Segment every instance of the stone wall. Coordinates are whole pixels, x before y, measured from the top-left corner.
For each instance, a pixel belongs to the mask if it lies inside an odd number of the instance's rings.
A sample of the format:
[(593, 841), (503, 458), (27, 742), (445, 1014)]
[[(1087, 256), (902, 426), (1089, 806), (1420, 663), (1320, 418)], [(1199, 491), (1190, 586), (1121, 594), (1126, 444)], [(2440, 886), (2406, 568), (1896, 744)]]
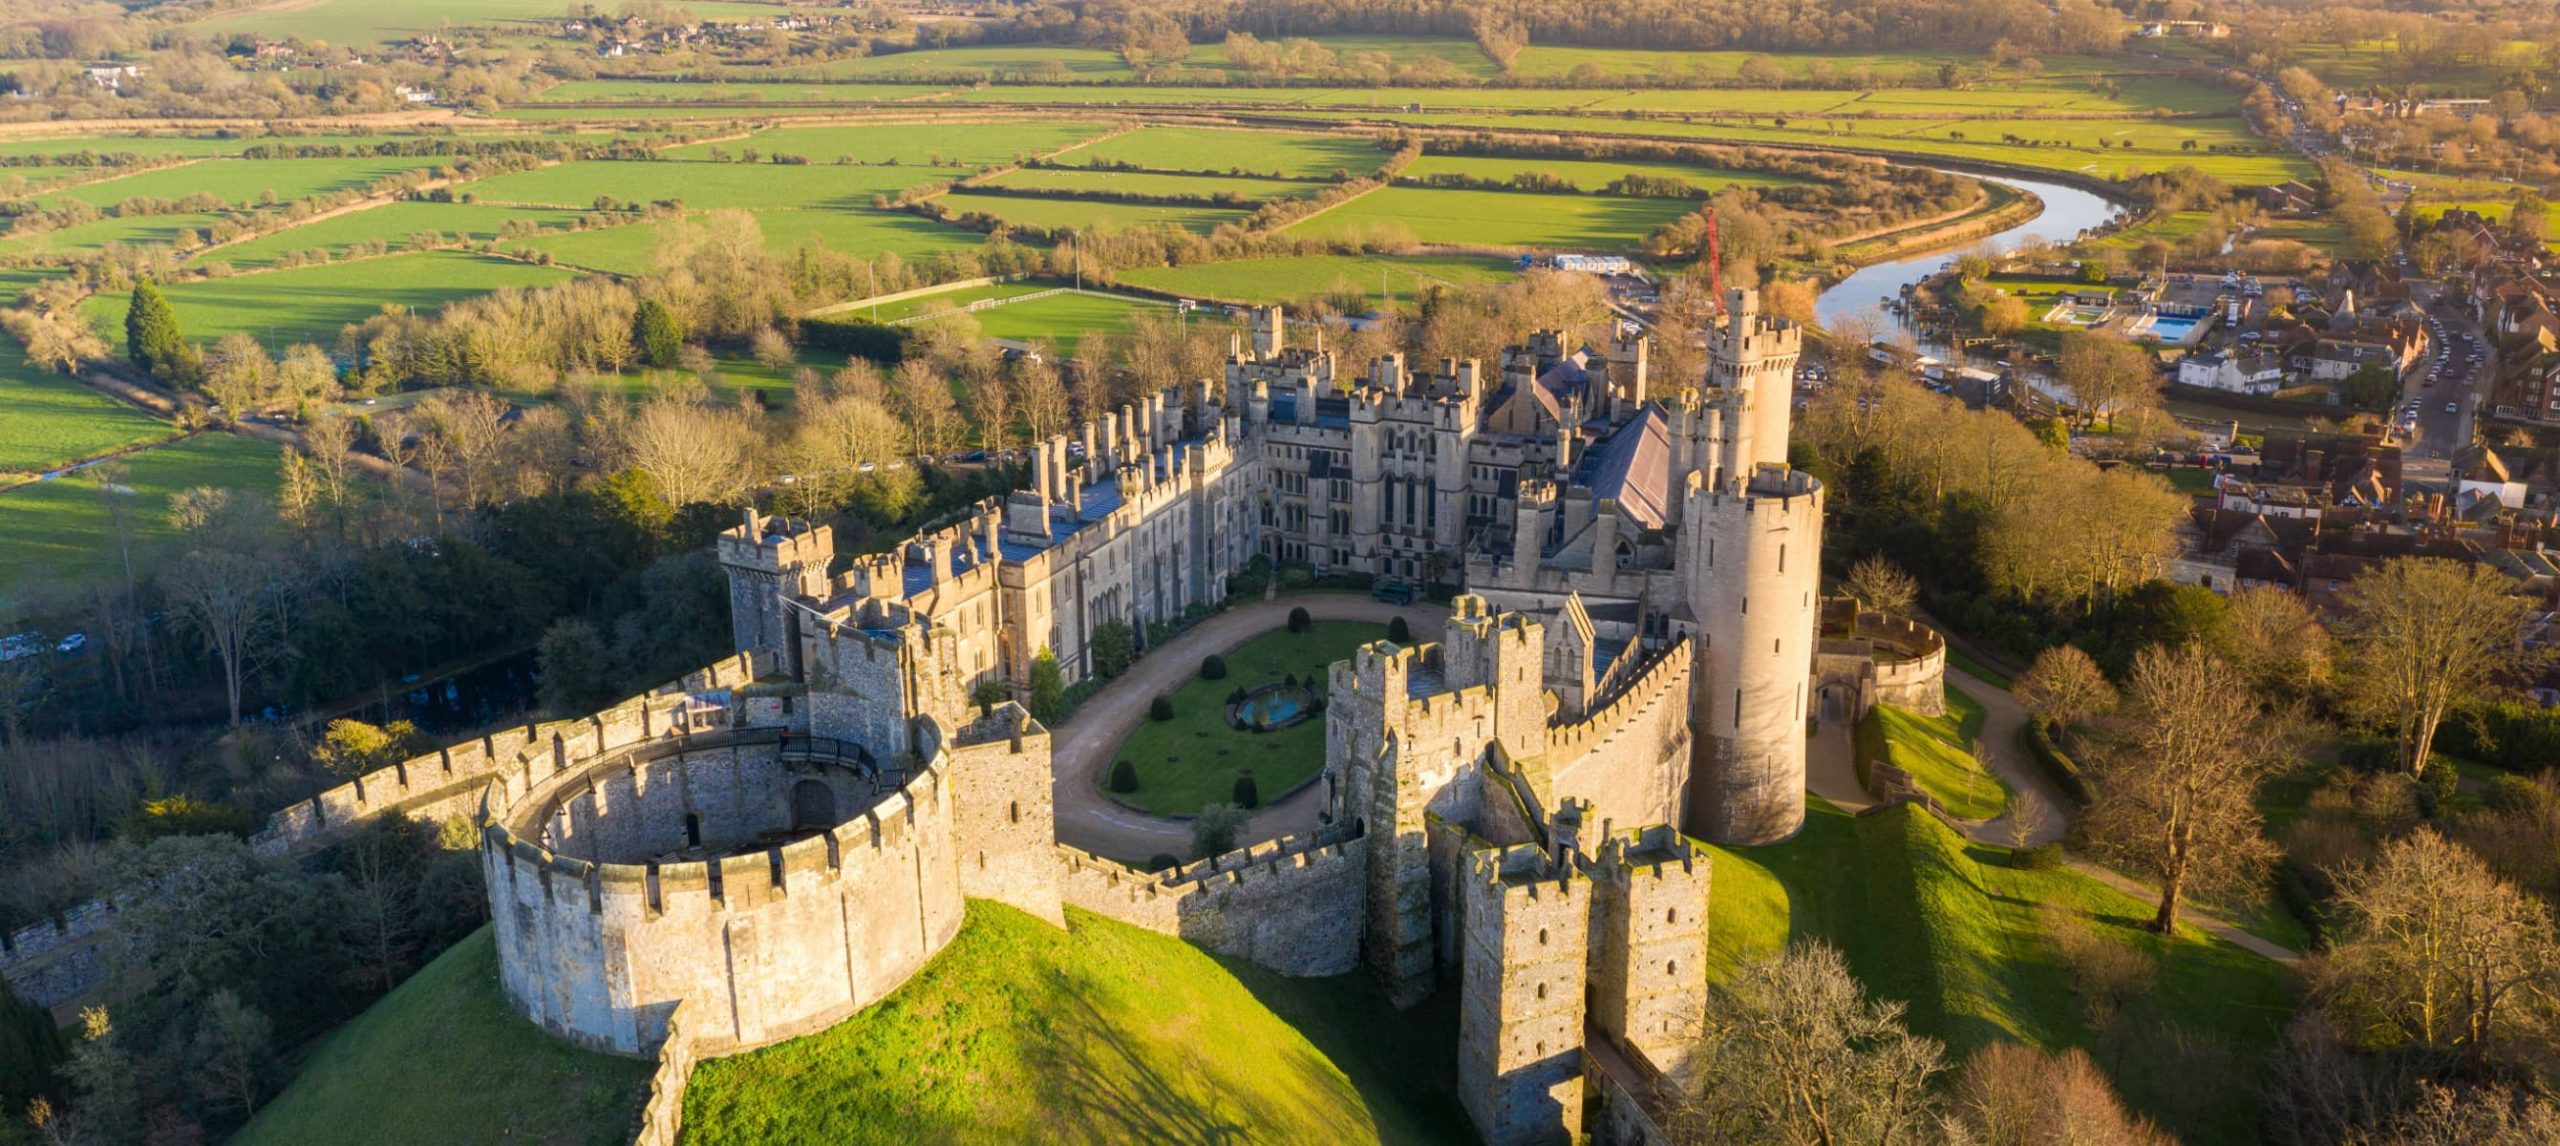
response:
[(1061, 926), (1059, 866), (1054, 860), (1054, 783), (1049, 732), (1018, 705), (1007, 701), (985, 718), (962, 727), (948, 750), (955, 803), (954, 822), (964, 894), (1006, 903)]
[(1658, 825), (1604, 839), (1590, 868), (1595, 897), (1592, 925), (1592, 1022), (1605, 1035), (1667, 1069), (1678, 1070), (1694, 1040), (1708, 1003), (1707, 961), (1711, 862), (1686, 838), (1668, 826)]
[(1293, 976), (1327, 976), (1347, 973), (1358, 966), (1367, 852), (1365, 840), (1286, 837), (1153, 875), (1063, 845), (1056, 848), (1061, 895), (1066, 903), (1125, 923), (1181, 938), (1212, 951)]
[(666, 1038), (657, 1053), (658, 1066), (653, 1074), (639, 1116), (639, 1124), (631, 1146), (677, 1146), (681, 1134), (684, 1099), (696, 1060), (691, 1041), (685, 1030), (684, 1004), (680, 1002), (668, 1013)]
[(1589, 883), (1568, 866), (1558, 868), (1537, 846), (1525, 845), (1474, 853), (1463, 891), (1466, 901), (1458, 1078), (1459, 1100), (1487, 1146), (1569, 1146), (1582, 1131), (1584, 1010), (1591, 892)]
[(1555, 807), (1570, 799), (1588, 805), (1587, 822), (1597, 827), (1678, 823), (1690, 778), (1689, 698), (1691, 691), (1691, 641), (1685, 637), (1663, 651), (1631, 680), (1623, 692), (1581, 721), (1552, 727), (1547, 732), (1546, 771), (1550, 785), (1545, 801)]

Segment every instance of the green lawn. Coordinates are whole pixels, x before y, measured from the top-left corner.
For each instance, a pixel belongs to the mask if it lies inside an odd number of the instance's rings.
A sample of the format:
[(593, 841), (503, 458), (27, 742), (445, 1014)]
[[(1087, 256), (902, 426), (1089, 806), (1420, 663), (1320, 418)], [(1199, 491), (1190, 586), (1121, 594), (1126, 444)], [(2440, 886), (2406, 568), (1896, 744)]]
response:
[(50, 206), (74, 199), (104, 208), (130, 198), (177, 199), (208, 192), (233, 205), (254, 204), (271, 191), (278, 202), (288, 202), (321, 194), (364, 188), (383, 177), (415, 169), (437, 167), (451, 161), (443, 156), (258, 159), (212, 158), (82, 185), (41, 197), (39, 203)]
[[(392, 305), (425, 313), (456, 299), (484, 294), (508, 286), (529, 287), (547, 285), (574, 277), (570, 271), (456, 251), (435, 251), (168, 284), (164, 288), (187, 339), (208, 345), (227, 332), (242, 331), (258, 337), (273, 352), (300, 340), (332, 344), (343, 325), (359, 322)], [(127, 292), (92, 296), (83, 309), (112, 346), (123, 346), (122, 325), (130, 302)]]
[(972, 303), (1001, 298), (1012, 298), (1054, 289), (1061, 284), (1043, 280), (1016, 280), (936, 292), (860, 309), (856, 315), (885, 323), (944, 309), (960, 309)]
[(1172, 314), (1171, 306), (1122, 296), (1088, 292), (1065, 294), (978, 311), (974, 314), (985, 337), (1028, 342), (1044, 338), (1065, 345), (1087, 330), (1124, 333), (1137, 316), (1144, 313)]
[[(720, 1143), (1119, 1143), (1196, 1142), (1296, 1144), (1470, 1140), (1445, 1106), (1414, 1109), (1394, 1102), (1413, 1088), (1355, 1061), (1339, 1065), (1211, 956), (1181, 941), (1069, 909), (1069, 930), (1059, 931), (1009, 907), (973, 900), (961, 935), (924, 970), (877, 1005), (824, 1032), (699, 1066), (686, 1095), (686, 1139)], [(1314, 990), (1288, 988), (1283, 1001), (1328, 1021), (1327, 1040), (1348, 1032), (1363, 1041), (1405, 1025), (1384, 1006), (1346, 1007)], [(1448, 1059), (1454, 1047), (1443, 1043), (1429, 1052)]]
[(985, 213), (1020, 226), (1039, 228), (1124, 229), (1146, 226), (1173, 225), (1204, 233), (1223, 223), (1239, 222), (1249, 213), (1242, 208), (1167, 206), (1096, 201), (1015, 197), (993, 192), (957, 191), (939, 200), (961, 213)]
[(1423, 243), (1508, 248), (1561, 248), (1630, 249), (1646, 235), (1697, 207), (1691, 201), (1464, 190), (1440, 190), (1397, 186), (1372, 192), (1290, 228), (1303, 234), (1324, 235), (1404, 233)]
[(1225, 700), (1234, 690), (1281, 682), (1287, 676), (1316, 681), (1318, 696), (1331, 663), (1349, 658), (1360, 645), (1385, 638), (1385, 626), (1355, 622), (1317, 622), (1307, 633), (1271, 632), (1224, 656), (1230, 674), (1223, 680), (1192, 679), (1173, 694), (1174, 719), (1163, 722), (1143, 719), (1113, 755), (1131, 762), (1139, 775), (1139, 789), (1116, 797), (1155, 814), (1189, 814), (1206, 805), (1228, 801), (1236, 775), (1249, 769), (1266, 804), (1323, 771), (1325, 718), (1320, 714), (1274, 733), (1257, 734), (1235, 729), (1224, 719)]
[(1073, 168), (1026, 168), (1008, 172), (977, 186), (1001, 189), (1029, 189), (1211, 198), (1223, 196), (1248, 205), (1270, 199), (1311, 196), (1325, 189), (1326, 183), (1194, 174), (1092, 170)]
[[(1843, 950), (1851, 969), (1871, 992), (1908, 1003), (1911, 1027), (1945, 1040), (1957, 1057), (1999, 1038), (2051, 1047), (2090, 1046), (2131, 1103), (2189, 1141), (2249, 1141), (2259, 1129), (2248, 1080), (2293, 1009), (2293, 987), (2286, 969), (2187, 926), (2166, 939), (2139, 929), (2152, 908), (2070, 869), (2026, 871), (2008, 866), (2006, 849), (1968, 843), (1938, 820), (1910, 804), (1855, 818), (1815, 799), (1804, 831), (1783, 845), (1716, 850), (1710, 940), (1716, 976), (1777, 951), (1792, 938), (1819, 938)], [(2219, 1054), (2206, 1065), (2167, 1058), (2168, 1038), (2139, 1036), (2115, 1046), (2092, 1023), (2039, 909), (2046, 906), (2080, 920), (2101, 940), (2142, 950), (2156, 959), (2153, 988), (2130, 999), (2114, 1030), (2173, 1027)]]
[(172, 436), (176, 431), (169, 424), (65, 376), (35, 368), (13, 340), (0, 339), (0, 475), (38, 473), (115, 448)]
[[(659, 153), (671, 160), (706, 159), (714, 145), (735, 156), (750, 147), (767, 154), (799, 155), (822, 166), (843, 158), (866, 164), (895, 163), (912, 166), (971, 166), (1011, 162), (1018, 157), (1045, 154), (1102, 132), (1098, 123), (1025, 121), (982, 123), (856, 124), (772, 128), (743, 139), (673, 148)], [(1044, 45), (1043, 51), (1063, 50)]]
[(1357, 291), (1373, 306), (1381, 304), (1382, 275), (1398, 301), (1410, 303), (1423, 288), (1433, 285), (1473, 286), (1507, 281), (1514, 276), (1514, 261), (1499, 257), (1307, 255), (1193, 264), (1119, 272), (1119, 282), (1209, 300), (1239, 304), (1287, 303), (1342, 290)]
[(551, 1145), (625, 1143), (654, 1064), (585, 1051), (541, 1031), (507, 1005), (501, 988), (493, 934), (486, 926), (463, 940), (319, 1045), (300, 1075), (231, 1141), (234, 1146), (263, 1146), (360, 1140), (374, 1144), (524, 1141)]
[[(767, 249), (779, 255), (812, 242), (864, 259), (891, 251), (911, 261), (945, 251), (973, 249), (983, 242), (982, 236), (904, 212), (859, 207), (838, 209), (780, 208), (753, 211)], [(626, 275), (645, 274), (655, 269), (656, 254), (664, 238), (664, 226), (656, 223), (637, 224), (521, 239), (507, 245), (508, 249), (547, 250), (561, 265)]]
[[(1949, 713), (1932, 718), (1895, 705), (1877, 705), (1872, 718), (1879, 745), (1861, 747), (1862, 754), (1880, 750), (1882, 760), (1909, 773), (1922, 790), (1935, 798), (1952, 814), (1967, 821), (1995, 818), (2006, 808), (2007, 787), (1972, 756), (1970, 746), (1982, 723), (1982, 711), (1972, 699), (1951, 688), (1947, 690)], [(1870, 734), (1864, 721), (1859, 730), (1862, 745)]]
[(0, 492), (0, 594), (20, 590), (83, 592), (90, 579), (121, 570), (116, 534), (105, 498), (113, 495), (122, 504), (134, 544), (137, 574), (147, 573), (174, 532), (167, 520), (171, 495), (199, 486), (272, 494), (280, 483), (278, 445), (225, 433), (203, 433), (184, 440), (136, 452), (121, 460), (128, 470), (119, 484), (130, 493), (101, 494), (95, 469)]
[(290, 254), (322, 250), (334, 256), (359, 243), (379, 238), (395, 251), (404, 248), (412, 236), (424, 232), (474, 241), (494, 240), (509, 223), (522, 223), (564, 232), (578, 216), (577, 212), (544, 208), (524, 208), (499, 205), (398, 201), (309, 223), (206, 252), (197, 260), (204, 263), (223, 263), (244, 270), (271, 264)]
[(1111, 162), (1161, 170), (1208, 171), (1242, 171), (1296, 178), (1334, 178), (1337, 174), (1364, 175), (1376, 172), (1389, 155), (1368, 137), (1357, 135), (1310, 135), (1178, 127), (1146, 127), (1071, 151), (1058, 158), (1065, 163)]

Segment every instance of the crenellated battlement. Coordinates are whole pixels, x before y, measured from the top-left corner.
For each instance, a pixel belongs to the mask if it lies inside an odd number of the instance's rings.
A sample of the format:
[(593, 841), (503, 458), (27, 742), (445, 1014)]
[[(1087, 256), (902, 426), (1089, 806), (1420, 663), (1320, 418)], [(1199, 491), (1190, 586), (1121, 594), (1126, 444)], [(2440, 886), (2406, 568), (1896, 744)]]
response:
[(1591, 753), (1639, 714), (1665, 701), (1676, 703), (1686, 699), (1693, 656), (1693, 642), (1683, 636), (1646, 664), (1616, 697), (1578, 721), (1550, 726), (1547, 731), (1547, 754), (1554, 761), (1569, 761)]

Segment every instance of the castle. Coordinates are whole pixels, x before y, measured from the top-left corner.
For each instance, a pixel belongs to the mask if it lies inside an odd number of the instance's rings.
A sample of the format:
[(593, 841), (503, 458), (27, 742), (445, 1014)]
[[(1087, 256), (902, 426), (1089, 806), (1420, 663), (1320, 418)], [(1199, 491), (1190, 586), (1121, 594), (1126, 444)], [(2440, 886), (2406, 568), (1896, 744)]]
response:
[[(1491, 375), (1472, 360), (1419, 373), (1394, 356), (1349, 375), (1321, 345), (1289, 347), (1279, 311), (1257, 311), (1222, 380), (1172, 389), (1032, 447), (1030, 485), (841, 572), (828, 528), (749, 513), (719, 540), (740, 656), (708, 673), (487, 756), (482, 848), (506, 994), (558, 1036), (615, 1053), (729, 1054), (825, 1027), (883, 997), (957, 932), (964, 897), (995, 899), (1055, 922), (1069, 904), (1296, 975), (1368, 971), (1404, 1006), (1446, 987), (1461, 992), (1460, 1100), (1488, 1144), (1645, 1139), (1642, 1071), (1675, 1071), (1706, 999), (1709, 862), (1690, 837), (1743, 846), (1787, 839), (1803, 824), (1808, 719), (1850, 717), (1881, 700), (1934, 704), (1942, 655), (1926, 630), (1852, 609), (1830, 619), (1817, 597), (1823, 488), (1785, 463), (1793, 374), (1802, 332), (1734, 291), (1704, 378), (1652, 394), (1640, 337), (1585, 351), (1550, 333), (1504, 352)], [(1334, 775), (1325, 830), (1149, 874), (1057, 842), (1048, 731), (1016, 702), (1045, 652), (1071, 683), (1092, 674), (1096, 632), (1118, 621), (1138, 635), (1207, 607), (1255, 556), (1396, 580), (1464, 583), (1438, 644), (1369, 644), (1329, 669), (1325, 751)]]

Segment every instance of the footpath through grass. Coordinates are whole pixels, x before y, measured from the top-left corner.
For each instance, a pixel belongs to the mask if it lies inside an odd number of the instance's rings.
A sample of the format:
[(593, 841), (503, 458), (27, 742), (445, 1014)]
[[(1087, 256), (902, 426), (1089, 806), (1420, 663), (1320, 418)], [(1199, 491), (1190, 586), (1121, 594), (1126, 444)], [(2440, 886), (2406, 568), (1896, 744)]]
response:
[(1222, 680), (1201, 680), (1196, 674), (1171, 696), (1174, 719), (1160, 722), (1143, 717), (1112, 758), (1131, 761), (1139, 778), (1139, 789), (1115, 797), (1157, 815), (1189, 815), (1206, 805), (1229, 801), (1236, 776), (1251, 770), (1266, 804), (1320, 773), (1324, 765), (1324, 717), (1320, 712), (1290, 727), (1264, 734), (1232, 728), (1225, 719), (1225, 701), (1233, 691), (1284, 682), (1288, 676), (1314, 683), (1313, 694), (1323, 696), (1325, 676), (1332, 662), (1349, 658), (1360, 645), (1386, 637), (1385, 626), (1360, 622), (1316, 622), (1307, 633), (1272, 631), (1223, 656), (1230, 674)]
[[(1461, 1141), (1442, 1110), (1397, 1106), (1398, 1097), (1416, 1093), (1402, 1077), (1352, 1077), (1220, 963), (1189, 944), (1071, 909), (1063, 932), (1009, 907), (973, 900), (961, 935), (923, 971), (880, 1003), (828, 1031), (700, 1066), (687, 1092), (686, 1139), (720, 1143), (1119, 1143), (1196, 1142), (1293, 1144)], [(1284, 1004), (1323, 1023), (1326, 1041), (1376, 1039), (1404, 1021), (1385, 1007), (1347, 1004), (1333, 992), (1356, 989), (1331, 980), (1280, 989)]]
[(232, 1146), (263, 1146), (360, 1141), (378, 1146), (500, 1141), (604, 1146), (624, 1142), (653, 1063), (589, 1052), (546, 1034), (507, 1005), (501, 989), (492, 931), (483, 926), (316, 1047), (301, 1074), (232, 1140)]
[[(2072, 870), (2025, 871), (2008, 866), (2007, 849), (1968, 843), (1945, 823), (1909, 804), (1856, 819), (1815, 798), (1803, 833), (1781, 845), (1748, 849), (1714, 849), (1710, 973), (1720, 978), (1798, 938), (1819, 938), (1841, 949), (1853, 971), (1872, 993), (1906, 1002), (1912, 1028), (1946, 1041), (1957, 1059), (1996, 1039), (2090, 1048), (2130, 1102), (2188, 1141), (2247, 1141), (2258, 1127), (2251, 1080), (2293, 1008), (2293, 986), (2285, 969), (2188, 926), (2168, 938), (2140, 930), (2152, 907)], [(2088, 943), (2138, 951), (2151, 968), (2151, 982), (2098, 1024), (2064, 953), (2061, 933), (2075, 928)]]

